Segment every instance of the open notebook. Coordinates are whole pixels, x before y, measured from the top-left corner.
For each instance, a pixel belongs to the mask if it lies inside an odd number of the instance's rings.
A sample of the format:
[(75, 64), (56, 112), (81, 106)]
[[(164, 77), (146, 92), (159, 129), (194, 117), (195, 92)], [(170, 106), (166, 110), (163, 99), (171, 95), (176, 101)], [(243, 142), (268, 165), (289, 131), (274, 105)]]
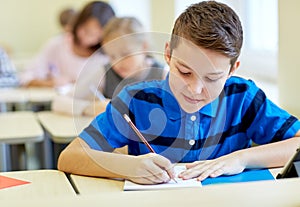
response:
[(128, 180), (125, 181), (124, 187), (124, 191), (135, 190), (150, 190), (167, 189), (174, 188), (193, 187), (200, 187), (202, 186), (201, 182), (196, 180), (196, 179), (183, 180), (179, 178), (178, 177), (177, 175), (181, 172), (186, 169), (185, 166), (175, 166), (174, 168), (176, 176), (175, 177), (176, 182), (172, 180), (167, 183), (160, 184), (150, 185), (137, 184), (132, 182)]

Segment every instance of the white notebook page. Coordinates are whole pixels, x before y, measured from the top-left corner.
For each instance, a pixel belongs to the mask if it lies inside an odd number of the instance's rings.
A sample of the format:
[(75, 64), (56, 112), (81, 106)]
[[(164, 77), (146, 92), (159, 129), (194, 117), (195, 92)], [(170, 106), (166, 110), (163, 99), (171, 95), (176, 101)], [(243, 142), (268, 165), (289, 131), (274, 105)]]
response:
[(179, 178), (178, 177), (177, 175), (181, 172), (186, 169), (185, 166), (175, 166), (174, 168), (176, 176), (175, 179), (177, 182), (177, 183), (173, 180), (171, 180), (167, 183), (159, 184), (147, 185), (139, 184), (132, 182), (128, 180), (125, 180), (124, 189), (123, 188), (124, 191), (135, 190), (152, 190), (167, 189), (174, 188), (193, 187), (200, 187), (202, 186), (201, 182), (196, 180), (196, 179), (183, 180)]

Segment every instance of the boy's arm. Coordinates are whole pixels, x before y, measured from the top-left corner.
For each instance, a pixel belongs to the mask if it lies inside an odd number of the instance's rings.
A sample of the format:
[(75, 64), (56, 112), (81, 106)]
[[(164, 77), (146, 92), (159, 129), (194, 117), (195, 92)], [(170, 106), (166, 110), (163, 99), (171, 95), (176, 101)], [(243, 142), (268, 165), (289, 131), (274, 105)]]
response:
[(82, 114), (87, 116), (91, 116), (95, 117), (101, 113), (104, 112), (107, 106), (110, 101), (110, 99), (106, 99), (102, 101), (89, 102), (91, 103), (89, 105), (84, 108), (86, 109), (84, 109)]
[(187, 165), (188, 170), (183, 173), (179, 176), (185, 179), (189, 179), (196, 176), (199, 180), (203, 180), (209, 177), (216, 177), (222, 175), (229, 175), (236, 174), (242, 172), (246, 168), (263, 168), (282, 167), (287, 163), (291, 156), (293, 156), (296, 151), (296, 149), (300, 147), (300, 131), (298, 131), (294, 138), (289, 139), (273, 143), (258, 146), (237, 151), (227, 155), (218, 158), (213, 160), (201, 161), (197, 161), (193, 163)]
[(167, 182), (174, 177), (173, 167), (170, 161), (164, 157), (153, 153), (139, 156), (135, 156), (99, 151), (91, 149), (81, 138), (77, 138), (71, 142), (64, 151), (60, 154), (58, 162), (58, 169), (69, 173), (90, 176), (113, 178), (120, 178), (132, 180), (134, 182), (146, 184), (150, 184)]

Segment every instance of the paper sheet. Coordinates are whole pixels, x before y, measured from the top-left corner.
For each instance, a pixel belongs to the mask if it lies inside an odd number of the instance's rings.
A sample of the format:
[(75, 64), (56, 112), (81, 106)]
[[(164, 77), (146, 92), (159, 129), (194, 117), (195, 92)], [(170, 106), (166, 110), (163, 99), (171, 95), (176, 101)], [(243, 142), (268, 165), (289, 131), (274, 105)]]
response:
[(186, 169), (185, 166), (175, 166), (174, 168), (176, 176), (175, 181), (176, 179), (177, 183), (176, 182), (172, 180), (167, 183), (160, 184), (148, 185), (137, 184), (130, 181), (126, 180), (124, 186), (124, 191), (135, 190), (153, 190), (166, 189), (175, 188), (194, 187), (200, 187), (202, 186), (201, 182), (196, 180), (196, 179), (183, 180), (179, 178), (178, 177), (177, 175), (181, 172)]

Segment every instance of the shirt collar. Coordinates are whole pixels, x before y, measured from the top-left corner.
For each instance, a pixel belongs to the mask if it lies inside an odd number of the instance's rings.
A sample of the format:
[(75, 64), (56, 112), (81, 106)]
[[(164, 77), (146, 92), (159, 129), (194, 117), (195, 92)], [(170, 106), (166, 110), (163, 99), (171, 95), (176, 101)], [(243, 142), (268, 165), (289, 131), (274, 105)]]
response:
[(219, 103), (219, 98), (216, 99), (210, 103), (201, 108), (199, 112), (208, 116), (212, 117), (216, 117), (217, 110)]

